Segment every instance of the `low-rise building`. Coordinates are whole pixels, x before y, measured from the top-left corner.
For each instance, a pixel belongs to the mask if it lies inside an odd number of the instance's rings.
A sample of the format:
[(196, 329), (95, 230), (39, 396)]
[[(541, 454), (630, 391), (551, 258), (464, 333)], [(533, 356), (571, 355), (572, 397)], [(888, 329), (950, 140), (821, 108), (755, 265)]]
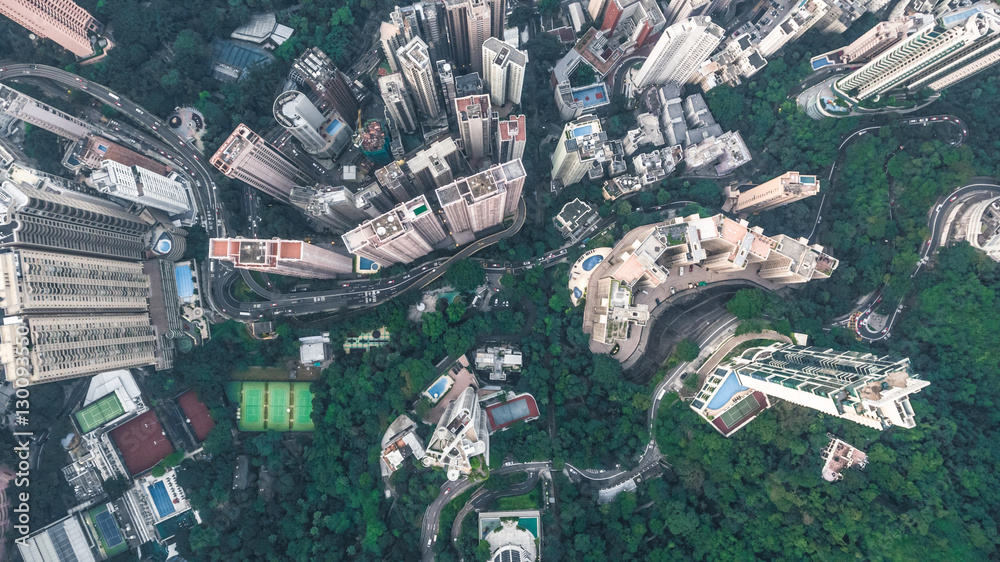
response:
[(329, 358), (330, 354), (330, 344), (331, 342), (328, 331), (316, 336), (310, 336), (299, 338), (300, 345), (300, 363), (304, 365), (310, 365), (319, 366)]
[(487, 372), (490, 381), (506, 381), (510, 372), (520, 372), (522, 365), (522, 354), (518, 348), (508, 345), (494, 346), (482, 348), (476, 351), (475, 360), (476, 369), (482, 372)]
[(644, 186), (660, 182), (675, 170), (677, 165), (683, 160), (683, 151), (679, 144), (656, 151), (635, 156), (633, 160), (636, 175)]
[(574, 200), (564, 205), (561, 210), (553, 219), (554, 224), (564, 238), (570, 242), (574, 242), (580, 238), (582, 234), (595, 222), (599, 219), (599, 215), (594, 211), (592, 207), (578, 199)]
[(834, 482), (843, 478), (842, 471), (854, 467), (862, 469), (866, 466), (868, 461), (866, 453), (856, 448), (844, 441), (832, 435), (828, 434), (830, 441), (822, 454), (824, 465), (822, 469), (822, 477), (829, 482)]
[(632, 175), (625, 175), (607, 180), (602, 187), (602, 192), (605, 199), (613, 201), (621, 197), (641, 190), (643, 186), (642, 180), (638, 176)]
[(738, 131), (725, 132), (722, 136), (708, 138), (698, 144), (687, 147), (684, 152), (684, 159), (687, 165), (687, 170), (693, 172), (714, 164), (717, 176), (724, 176), (752, 160), (750, 153)]

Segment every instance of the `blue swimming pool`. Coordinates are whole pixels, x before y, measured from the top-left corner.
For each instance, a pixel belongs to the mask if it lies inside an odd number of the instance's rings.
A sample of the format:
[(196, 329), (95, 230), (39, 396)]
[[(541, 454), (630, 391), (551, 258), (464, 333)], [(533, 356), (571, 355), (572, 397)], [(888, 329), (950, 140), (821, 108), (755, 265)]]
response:
[(603, 262), (603, 257), (599, 255), (596, 255), (586, 259), (583, 263), (582, 268), (586, 271), (590, 271), (594, 269), (602, 260)]
[(163, 481), (160, 481), (148, 487), (149, 492), (154, 501), (155, 507), (161, 518), (163, 518), (173, 513), (175, 509)]
[(178, 296), (182, 298), (188, 298), (193, 296), (194, 287), (192, 273), (189, 265), (175, 267), (175, 275), (176, 285), (178, 292)]
[(377, 271), (379, 267), (378, 264), (368, 259), (363, 257), (359, 257), (359, 269), (363, 271)]
[(342, 124), (339, 120), (333, 120), (326, 128), (326, 134), (332, 135), (338, 130), (339, 130)]
[(574, 298), (579, 299), (583, 296), (582, 292), (578, 287), (574, 287), (572, 291), (573, 291)]
[(724, 405), (737, 393), (749, 388), (740, 384), (735, 373), (730, 372), (724, 380), (721, 386), (708, 404), (708, 409), (712, 410), (720, 408)]
[(822, 67), (834, 64), (827, 56), (822, 58), (814, 59), (812, 62), (812, 69), (817, 70)]
[(431, 396), (435, 400), (441, 397), (445, 390), (448, 384), (448, 380), (446, 376), (442, 376), (427, 390), (427, 394)]

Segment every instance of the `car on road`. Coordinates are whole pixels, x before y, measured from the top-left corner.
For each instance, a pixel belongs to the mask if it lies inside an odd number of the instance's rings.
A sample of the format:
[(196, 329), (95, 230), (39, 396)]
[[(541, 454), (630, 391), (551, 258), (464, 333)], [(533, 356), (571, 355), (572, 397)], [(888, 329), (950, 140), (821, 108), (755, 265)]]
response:
[(450, 493), (451, 489), (451, 486), (444, 491), (444, 495), (448, 495)]
[(693, 265), (690, 265), (688, 269), (689, 274), (690, 273), (693, 272)]
[(957, 198), (957, 194), (956, 196), (952, 196), (949, 201), (953, 201), (952, 202), (956, 200)]

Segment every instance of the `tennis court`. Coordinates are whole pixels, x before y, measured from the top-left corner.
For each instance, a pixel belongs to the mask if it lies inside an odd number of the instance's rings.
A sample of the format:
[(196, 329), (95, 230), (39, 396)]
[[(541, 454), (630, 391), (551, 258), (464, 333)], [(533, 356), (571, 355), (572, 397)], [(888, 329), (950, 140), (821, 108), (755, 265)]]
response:
[(111, 393), (76, 413), (76, 418), (80, 428), (83, 433), (87, 433), (116, 418), (125, 413), (124, 408), (119, 399), (116, 393)]
[(242, 392), (241, 429), (248, 431), (263, 431), (265, 428), (264, 411), (264, 399), (266, 383), (260, 382), (244, 382)]
[(721, 420), (727, 426), (731, 428), (737, 425), (748, 415), (761, 407), (752, 393), (742, 399), (725, 412), (720, 415)]
[(267, 406), (268, 418), (268, 428), (278, 431), (283, 431), (288, 429), (289, 417), (288, 409), (289, 405), (290, 383), (282, 383), (272, 382), (268, 384), (268, 402)]
[(315, 428), (311, 417), (313, 397), (308, 383), (293, 383), (293, 395), (294, 401), (292, 427), (292, 431), (311, 431)]
[(107, 503), (90, 511), (90, 516), (91, 520), (98, 531), (101, 544), (108, 556), (112, 556), (128, 549), (127, 545), (112, 514), (108, 510)]

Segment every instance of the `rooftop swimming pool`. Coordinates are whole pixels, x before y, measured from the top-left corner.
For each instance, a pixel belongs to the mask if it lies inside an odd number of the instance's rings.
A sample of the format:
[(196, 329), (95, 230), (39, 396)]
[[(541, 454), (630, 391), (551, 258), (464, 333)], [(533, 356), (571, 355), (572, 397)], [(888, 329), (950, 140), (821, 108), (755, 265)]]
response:
[(450, 385), (450, 380), (446, 375), (442, 375), (425, 393), (433, 400), (438, 400), (447, 390)]
[(194, 286), (192, 273), (189, 265), (175, 267), (175, 279), (179, 297), (184, 298), (188, 298), (193, 296)]
[(731, 371), (723, 381), (720, 387), (711, 400), (708, 405), (708, 410), (713, 410), (723, 407), (736, 393), (749, 389), (740, 384), (735, 373)]
[(342, 125), (341, 121), (334, 119), (326, 128), (326, 134), (332, 135), (338, 130), (339, 130)]
[(583, 263), (582, 268), (586, 271), (590, 271), (594, 269), (604, 258), (600, 255), (596, 255), (586, 259)]

